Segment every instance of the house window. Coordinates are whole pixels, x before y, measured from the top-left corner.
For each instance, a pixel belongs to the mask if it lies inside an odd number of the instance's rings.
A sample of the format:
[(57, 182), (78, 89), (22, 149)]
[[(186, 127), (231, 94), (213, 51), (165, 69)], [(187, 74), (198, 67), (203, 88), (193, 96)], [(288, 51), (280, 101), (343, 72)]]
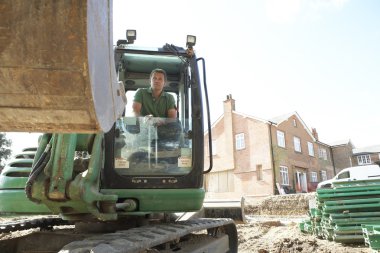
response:
[(284, 166), (280, 166), (281, 183), (283, 185), (289, 185), (289, 179), (288, 172), (288, 168)]
[(216, 140), (212, 140), (212, 154), (214, 157), (217, 153), (217, 149)]
[(301, 142), (300, 138), (296, 137), (294, 137), (294, 148), (296, 152), (300, 152), (302, 151), (301, 148)]
[(235, 140), (236, 150), (241, 150), (245, 148), (245, 144), (244, 133), (239, 133), (241, 134), (236, 134), (235, 136)]
[(317, 172), (311, 172), (311, 182), (318, 182)]
[(296, 127), (297, 127), (297, 123), (296, 119), (293, 119), (293, 126)]
[(285, 133), (281, 131), (277, 130), (277, 142), (279, 147), (281, 147), (285, 148)]
[(256, 165), (256, 170), (257, 180), (259, 181), (263, 180), (262, 169), (262, 165)]
[(327, 172), (325, 170), (321, 170), (321, 181), (326, 181), (327, 179)]
[(309, 142), (307, 142), (308, 144), (308, 152), (310, 156), (314, 156), (314, 148), (313, 143)]
[(323, 160), (327, 160), (327, 153), (326, 149), (322, 148), (319, 148), (319, 158), (322, 158)]
[(361, 155), (357, 157), (358, 165), (362, 165), (371, 164), (371, 160), (370, 155)]

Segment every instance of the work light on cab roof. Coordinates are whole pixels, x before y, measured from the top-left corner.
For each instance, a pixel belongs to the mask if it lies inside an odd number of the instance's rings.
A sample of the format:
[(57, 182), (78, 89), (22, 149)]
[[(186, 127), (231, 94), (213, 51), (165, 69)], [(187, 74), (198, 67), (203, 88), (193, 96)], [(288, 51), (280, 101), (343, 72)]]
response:
[(191, 47), (195, 46), (196, 42), (196, 36), (191, 35), (187, 35), (187, 39), (186, 46), (189, 48), (193, 48)]
[[(128, 30), (130, 29), (126, 30), (126, 40), (118, 40), (117, 42), (117, 46), (121, 45), (122, 44), (133, 44), (136, 39), (137, 35), (137, 34), (136, 30)], [(186, 44), (186, 45), (188, 49), (192, 49), (195, 46), (196, 42), (196, 36), (192, 35), (187, 35)]]
[(127, 30), (126, 33), (127, 43), (129, 44), (133, 44), (136, 39), (136, 30)]

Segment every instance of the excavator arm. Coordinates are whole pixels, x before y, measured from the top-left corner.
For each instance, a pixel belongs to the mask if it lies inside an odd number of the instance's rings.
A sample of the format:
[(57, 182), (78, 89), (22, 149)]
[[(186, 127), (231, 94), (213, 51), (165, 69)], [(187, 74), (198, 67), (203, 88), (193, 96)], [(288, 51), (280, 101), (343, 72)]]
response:
[(124, 87), (118, 83), (116, 76), (112, 40), (112, 1), (98, 1), (94, 0), (80, 1), (61, 1), (13, 0), (15, 1), (0, 1), (0, 131), (56, 132), (67, 133), (92, 133), (101, 131), (107, 132), (122, 113), (125, 103)]

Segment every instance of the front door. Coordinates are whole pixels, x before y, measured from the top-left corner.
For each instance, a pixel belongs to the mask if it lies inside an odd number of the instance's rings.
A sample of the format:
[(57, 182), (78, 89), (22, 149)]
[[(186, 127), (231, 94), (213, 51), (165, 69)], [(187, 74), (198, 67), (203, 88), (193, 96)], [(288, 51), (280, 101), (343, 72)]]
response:
[(295, 175), (296, 177), (296, 188), (297, 192), (308, 192), (307, 187), (307, 176), (305, 172), (301, 171), (296, 171)]

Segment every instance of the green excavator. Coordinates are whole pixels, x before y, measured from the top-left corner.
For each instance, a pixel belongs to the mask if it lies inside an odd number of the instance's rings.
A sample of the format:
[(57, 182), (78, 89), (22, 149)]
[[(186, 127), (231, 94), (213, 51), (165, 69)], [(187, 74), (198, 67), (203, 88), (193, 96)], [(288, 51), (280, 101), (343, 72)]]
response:
[[(205, 64), (204, 58), (197, 58), (194, 52), (195, 36), (187, 36), (186, 49), (169, 44), (156, 48), (135, 47), (136, 31), (128, 29), (126, 39), (120, 40), (113, 47), (112, 36), (112, 1), (37, 1), (16, 0), (1, 2), (0, 41), (0, 131), (44, 132), (34, 153), (32, 168), (24, 189), (0, 189), (0, 212), (4, 214), (56, 214), (69, 223), (63, 228), (36, 232), (4, 242), (0, 240), (0, 252), (224, 252), (237, 252), (237, 230), (233, 220), (224, 218), (183, 219), (175, 213), (197, 212), (202, 209), (205, 193), (203, 186), (203, 175), (212, 168), (204, 169), (204, 123), (208, 111)], [(150, 72), (156, 68), (164, 69), (168, 74), (165, 90), (175, 97), (178, 119), (135, 117), (130, 110), (133, 96), (137, 89), (149, 86)], [(24, 208), (25, 201), (32, 203), (33, 208)]]

